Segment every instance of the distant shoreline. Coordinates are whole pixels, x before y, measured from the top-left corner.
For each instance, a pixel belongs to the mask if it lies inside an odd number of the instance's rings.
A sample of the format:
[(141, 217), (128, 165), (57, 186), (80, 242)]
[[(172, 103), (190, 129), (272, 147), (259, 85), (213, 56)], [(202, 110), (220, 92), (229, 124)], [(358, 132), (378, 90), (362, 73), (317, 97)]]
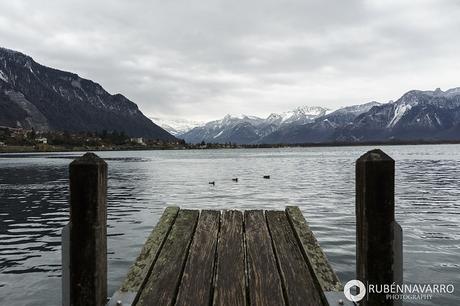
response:
[(0, 148), (0, 154), (17, 153), (47, 153), (70, 152), (105, 151), (137, 151), (160, 150), (184, 150), (187, 148), (171, 147), (76, 147), (54, 146), (48, 146), (46, 149), (42, 148), (38, 149), (33, 146), (4, 146)]
[(338, 142), (316, 143), (284, 144), (256, 144), (234, 145), (230, 146), (223, 144), (208, 144), (204, 145), (196, 144), (188, 144), (181, 146), (148, 147), (144, 146), (124, 146), (102, 147), (77, 147), (55, 146), (47, 146), (47, 148), (31, 146), (4, 146), (0, 147), (0, 155), (12, 153), (51, 153), (66, 152), (107, 151), (146, 151), (169, 150), (196, 150), (219, 149), (252, 149), (275, 148), (287, 148), (310, 147), (345, 147), (368, 146), (384, 146), (407, 145), (430, 145), (453, 144), (460, 144), (460, 140), (454, 141), (384, 141), (362, 142)]
[(344, 147), (367, 146), (381, 146), (404, 145), (430, 145), (453, 144), (460, 144), (460, 140), (456, 140), (452, 141), (450, 140), (440, 141), (425, 141), (421, 140), (415, 141), (407, 141), (396, 140), (392, 141), (377, 141), (355, 142), (333, 142), (311, 143), (287, 144), (275, 144), (267, 145), (263, 144), (257, 145), (244, 145), (245, 148), (266, 148), (289, 147)]

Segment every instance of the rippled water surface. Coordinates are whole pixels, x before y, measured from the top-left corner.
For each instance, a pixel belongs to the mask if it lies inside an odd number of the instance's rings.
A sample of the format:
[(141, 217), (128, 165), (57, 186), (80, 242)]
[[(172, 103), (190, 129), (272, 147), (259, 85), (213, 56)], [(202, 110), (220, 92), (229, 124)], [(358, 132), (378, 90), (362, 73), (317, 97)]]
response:
[[(305, 215), (334, 268), (343, 282), (354, 278), (355, 264), (354, 161), (371, 147), (341, 147), (334, 148), (257, 149), (249, 150), (161, 151), (126, 152), (102, 152), (98, 154), (109, 163), (109, 197), (108, 201), (109, 295), (115, 291), (166, 205), (176, 205), (186, 208), (234, 208), (241, 209), (256, 208), (281, 209), (287, 205), (299, 205)], [(0, 305), (57, 305), (61, 304), (60, 261), (60, 234), (69, 217), (68, 194), (68, 163), (81, 153), (0, 155)], [(429, 301), (414, 301), (404, 305), (460, 305), (460, 145), (438, 145), (434, 146), (387, 146), (382, 149), (396, 160), (396, 217), (404, 231), (404, 277), (406, 282), (437, 283), (453, 283), (457, 288), (453, 295), (438, 296)], [(270, 180), (261, 179), (266, 174), (272, 175)], [(208, 181), (216, 181), (216, 186), (208, 186)], [(233, 177), (239, 177), (239, 183), (231, 182)]]

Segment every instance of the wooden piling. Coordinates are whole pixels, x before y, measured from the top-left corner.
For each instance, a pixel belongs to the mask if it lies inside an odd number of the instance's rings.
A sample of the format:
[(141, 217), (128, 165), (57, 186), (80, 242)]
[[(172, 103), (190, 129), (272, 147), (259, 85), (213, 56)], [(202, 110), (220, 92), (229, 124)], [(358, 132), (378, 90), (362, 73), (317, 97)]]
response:
[(93, 305), (98, 306), (105, 305), (107, 297), (107, 262), (106, 215), (107, 180), (107, 165), (104, 160), (92, 153), (87, 153), (82, 157), (77, 159), (70, 164), (70, 280), (70, 303), (74, 306)]
[[(357, 241), (357, 278), (365, 284), (369, 284), (381, 286), (385, 284), (391, 285), (395, 280), (394, 253), (394, 195), (394, 186), (395, 164), (394, 160), (382, 151), (377, 149), (368, 152), (359, 158), (356, 163), (356, 191)], [(380, 294), (367, 292), (366, 296), (358, 304), (363, 306), (378, 305), (387, 306), (394, 305), (392, 299), (386, 299), (384, 292)]]

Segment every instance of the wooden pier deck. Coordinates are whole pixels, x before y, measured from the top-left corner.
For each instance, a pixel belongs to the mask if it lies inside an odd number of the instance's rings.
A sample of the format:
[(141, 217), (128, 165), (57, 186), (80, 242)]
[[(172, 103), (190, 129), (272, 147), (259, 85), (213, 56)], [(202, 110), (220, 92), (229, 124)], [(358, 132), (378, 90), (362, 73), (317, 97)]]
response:
[(111, 300), (110, 305), (207, 305), (224, 305), (307, 306), (329, 305), (324, 292), (342, 290), (342, 286), (309, 228), (298, 207), (289, 207), (284, 211), (273, 211), (251, 210), (246, 211), (228, 210), (182, 210), (176, 207), (168, 207), (154, 230), (149, 237), (135, 264), (131, 268), (123, 284)]
[[(63, 260), (63, 305), (84, 306), (116, 306), (141, 305), (164, 306), (244, 306), (315, 306), (350, 305), (371, 306), (375, 305), (392, 306), (401, 304), (380, 293), (362, 291), (357, 294), (351, 288), (356, 282), (348, 282), (344, 289), (298, 207), (287, 207), (284, 211), (262, 210), (191, 210), (168, 206), (159, 221), (146, 241), (136, 261), (129, 271), (120, 288), (108, 300), (107, 288), (107, 163), (94, 154), (88, 153), (70, 163), (70, 223), (64, 227), (62, 248)], [(363, 284), (385, 284), (402, 283), (402, 230), (394, 217), (394, 160), (380, 150), (371, 150), (356, 161), (356, 277)]]

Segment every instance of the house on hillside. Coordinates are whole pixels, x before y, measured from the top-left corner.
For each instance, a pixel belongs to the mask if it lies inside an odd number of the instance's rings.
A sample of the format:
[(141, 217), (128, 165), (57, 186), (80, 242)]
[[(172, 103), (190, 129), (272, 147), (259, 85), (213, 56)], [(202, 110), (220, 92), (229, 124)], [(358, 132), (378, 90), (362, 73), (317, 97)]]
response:
[(47, 138), (43, 137), (38, 137), (40, 138), (36, 138), (35, 141), (38, 143), (43, 144), (47, 144)]
[(137, 138), (133, 138), (129, 139), (131, 140), (131, 142), (142, 145), (146, 145), (146, 143), (145, 143), (143, 138), (141, 137)]

